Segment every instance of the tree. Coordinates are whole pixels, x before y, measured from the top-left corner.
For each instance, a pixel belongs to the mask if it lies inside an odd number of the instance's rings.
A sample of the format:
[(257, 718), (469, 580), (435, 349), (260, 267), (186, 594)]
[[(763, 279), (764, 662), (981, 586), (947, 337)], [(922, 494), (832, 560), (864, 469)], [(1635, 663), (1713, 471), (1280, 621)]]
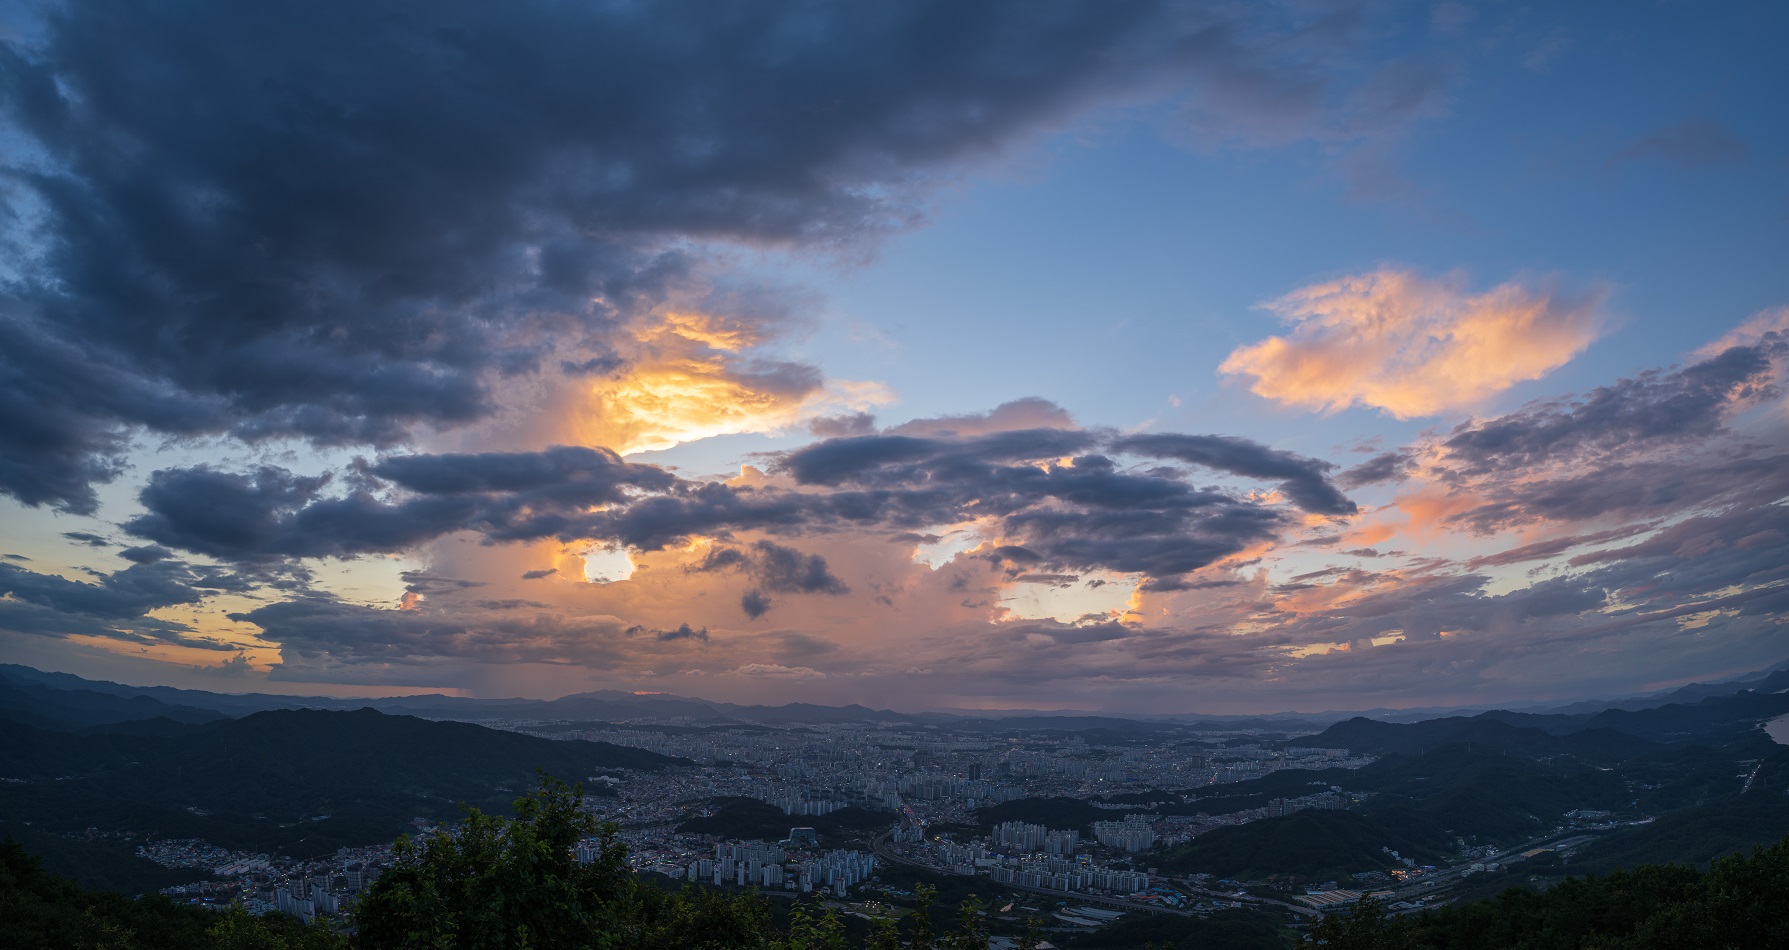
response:
[(899, 934), (895, 921), (888, 917), (878, 917), (871, 920), (869, 926), (869, 936), (865, 950), (900, 950)]
[[(452, 833), (439, 833), (423, 841), (402, 840), (395, 850), (396, 866), (379, 877), (355, 912), (364, 948), (402, 948), (418, 950), (523, 950), (527, 948), (768, 948), (773, 941), (767, 914), (755, 898), (729, 898), (692, 891), (668, 895), (633, 875), (614, 825), (600, 823), (580, 809), (581, 791), (544, 775), (538, 791), (515, 802), (516, 817), (508, 820), (468, 809), (466, 820)], [(594, 840), (594, 859), (582, 864), (574, 852), (581, 841)]]
[(945, 941), (945, 950), (987, 950), (989, 943), (989, 937), (982, 923), (982, 909), (978, 899), (971, 895), (962, 901), (958, 908), (958, 927)]
[(814, 904), (804, 902), (797, 905), (791, 913), (791, 923), (788, 938), (780, 947), (786, 950), (847, 950), (843, 926), (836, 913), (829, 910), (822, 914), (816, 914)]
[(1373, 898), (1362, 898), (1345, 912), (1336, 912), (1325, 915), (1311, 931), (1312, 942), (1326, 950), (1403, 950), (1414, 947), (1406, 931), (1391, 925), (1383, 903)]
[(207, 933), (216, 950), (343, 950), (348, 943), (319, 919), (309, 926), (299, 927), (292, 918), (282, 915), (270, 917), (250, 915), (239, 906), (232, 906), (222, 913)]
[(915, 887), (916, 903), (915, 911), (911, 916), (913, 921), (912, 936), (908, 946), (910, 950), (935, 950), (934, 934), (930, 912), (937, 890), (929, 885), (920, 884)]

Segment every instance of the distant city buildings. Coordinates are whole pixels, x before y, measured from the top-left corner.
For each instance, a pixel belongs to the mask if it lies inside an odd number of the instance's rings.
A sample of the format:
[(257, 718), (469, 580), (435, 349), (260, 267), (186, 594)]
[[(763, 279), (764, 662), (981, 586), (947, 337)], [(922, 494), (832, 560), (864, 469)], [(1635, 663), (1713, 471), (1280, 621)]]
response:
[(1159, 816), (1131, 814), (1126, 816), (1122, 821), (1098, 821), (1093, 823), (1094, 835), (1101, 845), (1134, 853), (1147, 850), (1155, 845), (1156, 839), (1153, 822), (1159, 820)]
[[(584, 808), (616, 826), (633, 869), (706, 885), (843, 896), (873, 879), (882, 865), (877, 855), (847, 840), (828, 850), (813, 825), (793, 825), (781, 842), (728, 839), (676, 830), (692, 814), (712, 814), (715, 802), (752, 797), (796, 818), (831, 816), (850, 805), (887, 813), (883, 839), (906, 859), (948, 874), (979, 875), (1012, 886), (1123, 897), (1150, 890), (1150, 875), (1129, 865), (1132, 857), (1222, 827), (1312, 808), (1339, 808), (1348, 803), (1338, 788), (1320, 788), (1305, 796), (1276, 798), (1265, 807), (1206, 816), (1196, 811), (1198, 790), (1286, 769), (1355, 768), (1372, 760), (1340, 750), (1273, 746), (1253, 731), (1177, 733), (1149, 746), (1092, 744), (1082, 737), (1013, 739), (902, 723), (810, 724), (799, 730), (765, 729), (670, 731), (639, 724), (580, 729), (565, 723), (486, 723), (551, 738), (603, 741), (680, 757), (696, 764), (653, 771), (610, 769), (587, 778)], [(223, 879), (168, 889), (169, 894), (197, 902), (238, 903), (256, 912), (284, 912), (303, 919), (340, 916), (391, 861), (390, 845), (342, 851), (330, 859), (294, 862), (221, 849), (191, 839), (147, 843), (139, 853), (166, 866), (205, 869)], [(963, 842), (929, 834), (931, 827), (975, 824), (979, 809), (1020, 798), (1075, 798), (1112, 814), (1091, 824), (1091, 840), (1080, 831), (1014, 820), (997, 823), (986, 837)], [(597, 861), (603, 844), (595, 838), (578, 845), (578, 861)], [(430, 823), (418, 818), (418, 831), (434, 833)]]

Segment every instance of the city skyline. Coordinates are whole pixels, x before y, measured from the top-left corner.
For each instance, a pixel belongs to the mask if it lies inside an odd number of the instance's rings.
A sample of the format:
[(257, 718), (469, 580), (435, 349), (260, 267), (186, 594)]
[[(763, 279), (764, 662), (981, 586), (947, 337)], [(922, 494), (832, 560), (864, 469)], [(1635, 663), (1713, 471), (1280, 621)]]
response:
[(727, 702), (1215, 714), (1542, 702), (1631, 695), (1761, 671), (1789, 659), (1789, 201), (1780, 7), (1588, 4), (1559, 10), (1444, 2), (1235, 8), (1221, 4), (785, 6), (390, 7), (30, 9), (0, 20), (0, 112), (7, 144), (0, 330), (0, 660), (93, 678), (229, 692), (550, 697), (598, 689), (657, 691)]

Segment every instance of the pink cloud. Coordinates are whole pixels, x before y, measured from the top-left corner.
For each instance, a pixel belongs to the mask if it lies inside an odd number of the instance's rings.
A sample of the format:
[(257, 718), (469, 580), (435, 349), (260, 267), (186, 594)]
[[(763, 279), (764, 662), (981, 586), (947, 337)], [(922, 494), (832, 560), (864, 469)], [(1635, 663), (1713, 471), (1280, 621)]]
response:
[(1459, 277), (1426, 278), (1408, 270), (1384, 269), (1302, 288), (1265, 305), (1292, 326), (1290, 332), (1234, 350), (1220, 367), (1220, 373), (1247, 378), (1252, 393), (1299, 408), (1331, 412), (1357, 405), (1379, 409), (1398, 418), (1426, 416), (1469, 407), (1521, 381), (1539, 379), (1581, 353), (1600, 333), (1602, 291), (1569, 296), (1548, 285), (1530, 286), (1512, 281), (1475, 295)]

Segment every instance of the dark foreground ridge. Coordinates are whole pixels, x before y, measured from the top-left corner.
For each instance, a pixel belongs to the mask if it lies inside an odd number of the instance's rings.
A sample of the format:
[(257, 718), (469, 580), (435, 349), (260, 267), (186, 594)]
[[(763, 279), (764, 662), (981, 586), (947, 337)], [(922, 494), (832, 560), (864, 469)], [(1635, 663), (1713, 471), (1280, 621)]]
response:
[(70, 833), (96, 826), (103, 830), (126, 828), (168, 838), (201, 837), (222, 847), (306, 855), (331, 853), (339, 847), (390, 842), (418, 816), (437, 821), (458, 819), (460, 802), (498, 811), (535, 783), (537, 770), (581, 780), (605, 769), (655, 770), (678, 760), (647, 751), (595, 742), (551, 740), (456, 722), (438, 722), (365, 711), (277, 710), (195, 726), (177, 735), (54, 732), (11, 721), (0, 733), (0, 764), (8, 781), (0, 785), (0, 835), (22, 822), (37, 832)]
[[(235, 909), (218, 915), (153, 897), (134, 899), (87, 891), (41, 869), (34, 858), (9, 839), (0, 848), (0, 947), (84, 950), (306, 950), (499, 947), (741, 950), (967, 950), (990, 945), (974, 898), (962, 902), (954, 925), (938, 926), (930, 912), (930, 891), (921, 889), (921, 907), (902, 921), (882, 916), (851, 932), (836, 914), (804, 899), (775, 922), (768, 899), (691, 887), (671, 892), (632, 872), (616, 833), (580, 811), (577, 790), (547, 779), (536, 793), (515, 802), (514, 820), (472, 812), (454, 833), (401, 844), (396, 867), (377, 880), (353, 914), (354, 938), (277, 916), (257, 919)], [(1514, 888), (1493, 899), (1393, 919), (1371, 900), (1315, 925), (1311, 945), (1339, 950), (1542, 950), (1584, 948), (1782, 947), (1788, 934), (1781, 898), (1789, 889), (1789, 838), (1774, 846), (1719, 859), (1706, 871), (1683, 865), (1644, 866), (1599, 877), (1569, 880), (1543, 893)], [(1225, 933), (1247, 946), (1271, 946), (1275, 935), (1226, 918), (1200, 934), (1177, 934), (1155, 918), (1130, 934), (1158, 947), (1226, 946)], [(1116, 928), (1082, 943), (1086, 946), (1119, 946)], [(593, 834), (601, 844), (581, 862), (574, 848)], [(1037, 947), (1035, 930), (1019, 946)]]

